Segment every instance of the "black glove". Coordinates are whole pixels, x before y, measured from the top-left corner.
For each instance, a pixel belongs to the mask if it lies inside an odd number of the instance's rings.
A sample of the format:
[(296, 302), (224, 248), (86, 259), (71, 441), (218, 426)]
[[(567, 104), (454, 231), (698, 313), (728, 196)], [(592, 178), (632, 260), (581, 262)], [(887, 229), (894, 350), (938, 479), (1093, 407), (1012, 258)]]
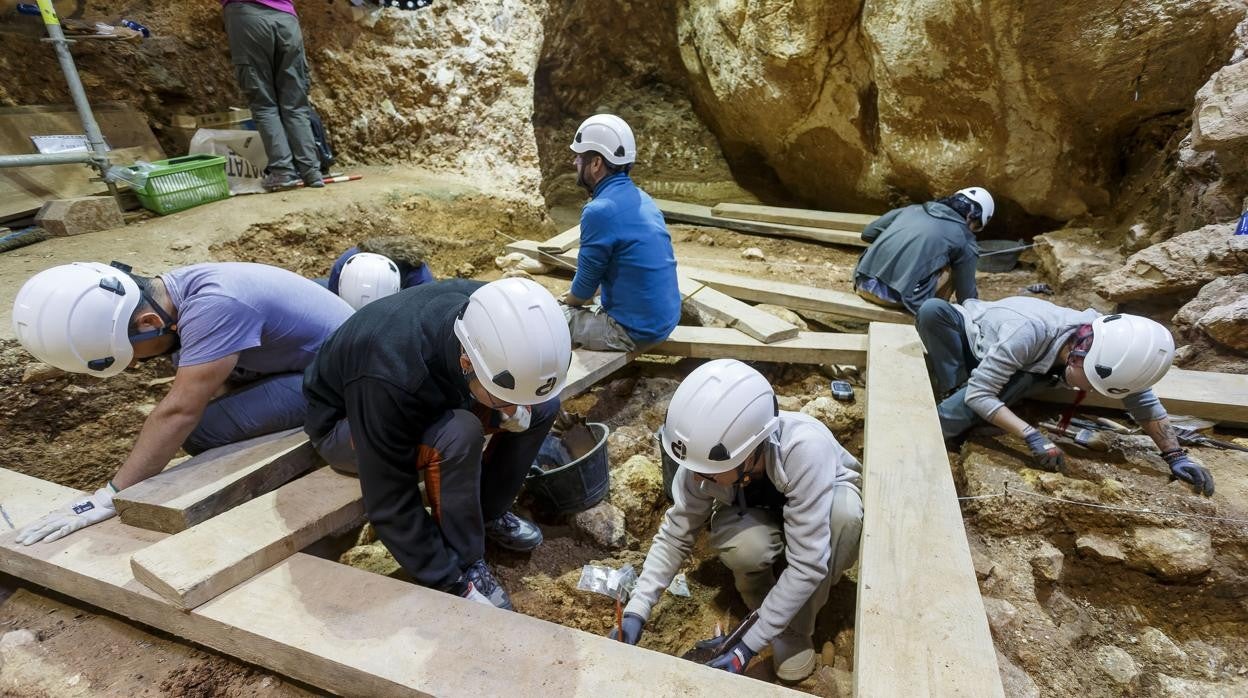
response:
[[(623, 636), (622, 641), (631, 645), (636, 645), (640, 639), (645, 621), (638, 615), (631, 613), (624, 613), (622, 622)], [(613, 628), (609, 634), (609, 638), (613, 640), (622, 640), (619, 636), (620, 632), (620, 628)]]
[(1042, 469), (1052, 472), (1061, 472), (1064, 466), (1064, 452), (1044, 435), (1033, 427), (1029, 427), (1024, 433), (1023, 438), (1032, 453), (1034, 462)]
[(1210, 497), (1214, 492), (1214, 481), (1211, 473), (1203, 466), (1192, 460), (1184, 449), (1177, 448), (1168, 451), (1162, 452), (1161, 455), (1171, 469), (1172, 479), (1179, 479), (1192, 485), (1195, 492)]
[(707, 663), (708, 666), (727, 671), (734, 674), (742, 674), (756, 654), (744, 641), (740, 641)]

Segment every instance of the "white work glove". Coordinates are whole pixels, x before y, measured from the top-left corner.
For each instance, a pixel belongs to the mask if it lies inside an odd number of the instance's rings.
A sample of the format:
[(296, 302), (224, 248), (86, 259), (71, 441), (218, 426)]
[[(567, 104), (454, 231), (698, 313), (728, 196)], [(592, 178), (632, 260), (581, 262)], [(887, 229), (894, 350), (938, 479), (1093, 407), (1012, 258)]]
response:
[(16, 540), (20, 544), (29, 546), (37, 542), (52, 542), (81, 529), (113, 517), (117, 514), (113, 501), (116, 491), (110, 483), (89, 497), (72, 501), (64, 507), (45, 516), (20, 531)]
[(507, 431), (515, 433), (523, 432), (528, 430), (530, 426), (532, 413), (529, 406), (519, 405), (515, 407), (514, 415), (509, 416), (505, 413), (500, 411), (501, 419), (500, 428)]

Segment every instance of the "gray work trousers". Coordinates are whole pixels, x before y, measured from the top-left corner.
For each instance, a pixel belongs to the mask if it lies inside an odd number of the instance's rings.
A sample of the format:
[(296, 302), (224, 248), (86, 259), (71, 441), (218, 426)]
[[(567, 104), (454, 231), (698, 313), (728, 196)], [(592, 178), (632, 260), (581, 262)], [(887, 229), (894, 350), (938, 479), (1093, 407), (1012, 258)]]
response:
[(210, 402), (197, 426), (182, 444), (187, 453), (195, 455), (209, 449), (255, 437), (303, 426), (307, 411), (307, 403), (302, 391), (303, 372), (266, 376), (249, 383)]
[(248, 102), (266, 151), (270, 173), (282, 176), (299, 176), (305, 179), (319, 178), (320, 166), (310, 121), (311, 111), (308, 96), (310, 81), (300, 24), (295, 16), (253, 2), (236, 2), (223, 6), (224, 22), (237, 81)]
[[(717, 505), (710, 526), (709, 542), (717, 551), (722, 562), (733, 572), (735, 585), (747, 607), (757, 609), (775, 584), (773, 565), (785, 552), (782, 512), (757, 508), (746, 508), (743, 513), (735, 507)], [(828, 574), (790, 622), (787, 630), (802, 637), (809, 637), (813, 632), (818, 614), (826, 602), (831, 588), (858, 559), (863, 513), (861, 496), (855, 488), (846, 484), (835, 486), (830, 517), (830, 553)]]
[[(946, 440), (957, 438), (984, 420), (965, 403), (966, 385), (971, 373), (980, 364), (970, 347), (962, 314), (944, 299), (928, 299), (920, 307), (916, 317), (916, 327), (926, 351), (929, 372), (937, 398), (947, 395), (937, 407), (943, 435)], [(1046, 376), (1019, 371), (1014, 374), (997, 397), (1007, 405), (1012, 405), (1023, 399), (1033, 388), (1047, 383)]]
[(600, 306), (566, 306), (562, 306), (565, 318), (568, 322), (573, 347), (596, 351), (615, 351), (626, 352), (633, 351), (637, 348), (634, 341), (623, 327), (606, 313)]

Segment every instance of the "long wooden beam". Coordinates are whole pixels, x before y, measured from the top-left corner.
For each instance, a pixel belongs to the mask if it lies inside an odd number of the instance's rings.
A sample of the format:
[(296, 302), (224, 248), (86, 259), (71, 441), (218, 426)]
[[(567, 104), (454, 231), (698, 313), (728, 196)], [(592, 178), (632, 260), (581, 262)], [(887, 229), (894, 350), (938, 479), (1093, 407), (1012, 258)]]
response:
[(831, 212), (826, 211), (742, 204), (722, 203), (712, 207), (711, 212), (714, 217), (830, 229), (859, 233), (878, 217), (873, 215)]
[(135, 577), (169, 601), (184, 609), (194, 608), (276, 564), (325, 536), (362, 518), (364, 511), (359, 479), (336, 473), (328, 467), (323, 468), (137, 552), (130, 559)]
[(745, 361), (766, 361), (784, 363), (827, 364), (865, 366), (867, 354), (866, 335), (812, 332), (801, 332), (794, 338), (771, 343), (763, 343), (733, 328), (713, 328), (678, 326), (665, 342), (646, 350), (646, 353), (663, 355), (710, 359), (721, 358), (734, 358)]
[(687, 275), (733, 297), (754, 302), (780, 305), (791, 309), (816, 311), (851, 319), (908, 324), (913, 324), (913, 317), (904, 312), (876, 306), (851, 293), (790, 283), (760, 279), (681, 265), (680, 270)]
[(956, 492), (927, 375), (923, 347), (914, 328), (873, 322), (869, 329), (863, 495), (865, 516), (862, 530), (855, 633), (855, 695), (861, 698), (904, 696), (1004, 696), (993, 643), (971, 557)]
[(716, 217), (712, 213), (710, 207), (668, 200), (654, 199), (667, 221), (671, 222), (716, 227), (747, 233), (776, 237), (793, 238), (823, 243), (866, 248), (867, 244), (857, 233), (823, 228), (759, 222)]
[(578, 225), (560, 234), (541, 243), (538, 246), (539, 251), (553, 254), (564, 253), (576, 247), (580, 244), (580, 227)]
[(310, 470), (322, 462), (301, 429), (292, 429), (209, 450), (142, 482), (136, 484), (118, 493), (114, 501), (122, 521), (134, 526), (170, 533), (181, 531), (277, 487)]
[[(340, 695), (399, 696), (483, 695), (546, 698), (551, 696), (660, 695), (792, 696), (787, 689), (544, 621), (469, 602), (453, 596), (299, 553), (190, 612), (179, 610), (135, 580), (128, 560), (142, 549), (167, 538), (166, 534), (130, 527), (113, 518), (52, 543), (23, 546), (14, 543), (15, 532), (0, 534), (0, 571), (43, 586), (138, 622)], [(81, 493), (0, 468), (0, 504), (8, 510), (45, 512)]]
[[(1186, 370), (1173, 367), (1152, 389), (1169, 413), (1193, 416), (1226, 424), (1248, 427), (1248, 375)], [(1054, 387), (1031, 396), (1045, 401), (1066, 404), (1072, 403), (1076, 392)], [(1083, 405), (1122, 409), (1121, 401), (1105, 397), (1093, 391), (1088, 393)]]

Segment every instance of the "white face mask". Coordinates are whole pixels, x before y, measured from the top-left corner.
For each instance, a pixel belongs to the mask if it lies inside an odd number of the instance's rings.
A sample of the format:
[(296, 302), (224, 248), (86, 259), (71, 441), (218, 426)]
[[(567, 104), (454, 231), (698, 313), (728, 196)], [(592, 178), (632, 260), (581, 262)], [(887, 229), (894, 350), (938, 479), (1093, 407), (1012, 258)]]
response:
[(500, 412), (502, 419), (500, 424), (500, 428), (507, 431), (515, 433), (523, 432), (529, 429), (532, 415), (531, 410), (528, 406), (517, 405), (513, 415), (509, 416), (506, 413)]

